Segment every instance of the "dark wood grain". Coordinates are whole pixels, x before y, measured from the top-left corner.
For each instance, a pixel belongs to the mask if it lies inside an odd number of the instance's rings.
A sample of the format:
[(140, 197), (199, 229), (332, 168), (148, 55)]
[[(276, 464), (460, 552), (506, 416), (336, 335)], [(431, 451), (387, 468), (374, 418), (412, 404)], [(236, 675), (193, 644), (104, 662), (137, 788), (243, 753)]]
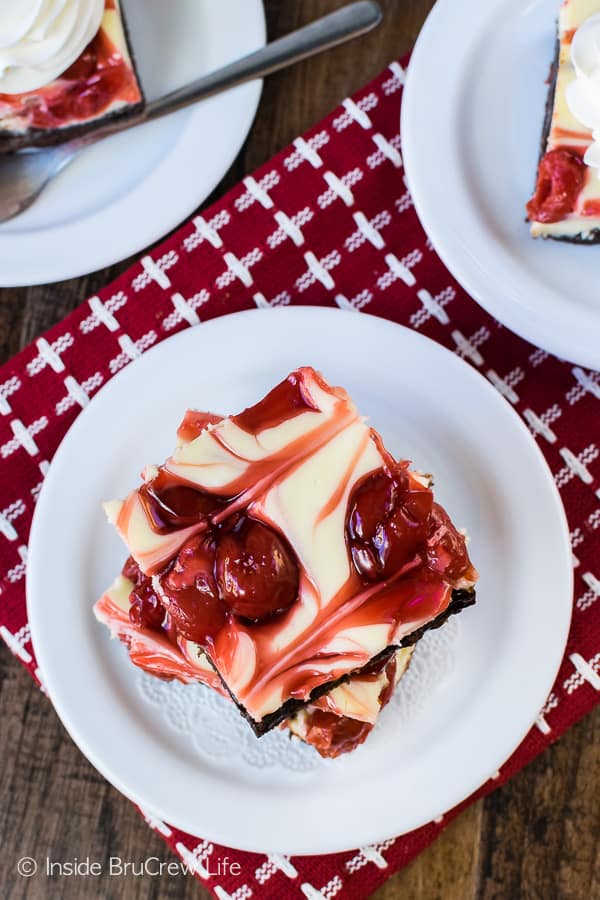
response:
[[(16, 900), (61, 900), (202, 898), (210, 896), (195, 879), (182, 877), (102, 878), (20, 878), (15, 871), (20, 856), (66, 860), (89, 857), (105, 862), (111, 855), (136, 862), (153, 855), (165, 861), (172, 858), (162, 841), (150, 830), (129, 802), (106, 784), (72, 744), (48, 702), (5, 648), (0, 648), (0, 843), (0, 896)], [(466, 811), (432, 847), (375, 893), (377, 900), (590, 900), (600, 900), (599, 862), (600, 716), (598, 712), (581, 723), (507, 785)], [(433, 0), (383, 0), (386, 22), (376, 33), (267, 80), (256, 122), (240, 156), (213, 195), (217, 196), (268, 158), (411, 46)], [(52, 286), (0, 291), (0, 361), (7, 358), (130, 265), (127, 260), (104, 271)], [(273, 38), (343, 4), (336, 0), (266, 0), (269, 34)]]

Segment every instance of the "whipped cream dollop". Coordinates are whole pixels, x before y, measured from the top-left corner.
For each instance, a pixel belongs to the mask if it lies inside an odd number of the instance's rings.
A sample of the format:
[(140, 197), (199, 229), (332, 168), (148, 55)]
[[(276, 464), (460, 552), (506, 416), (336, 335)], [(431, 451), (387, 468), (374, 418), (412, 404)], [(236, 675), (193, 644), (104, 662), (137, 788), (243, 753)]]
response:
[(595, 14), (584, 21), (574, 35), (571, 48), (571, 58), (575, 71), (575, 80), (566, 87), (566, 101), (572, 115), (586, 128), (592, 131), (592, 142), (584, 155), (584, 161), (587, 165), (600, 171), (600, 14)]
[(99, 30), (104, 12), (104, 0), (1, 0), (0, 5), (0, 93), (16, 94), (35, 90), (53, 81), (72, 65)]

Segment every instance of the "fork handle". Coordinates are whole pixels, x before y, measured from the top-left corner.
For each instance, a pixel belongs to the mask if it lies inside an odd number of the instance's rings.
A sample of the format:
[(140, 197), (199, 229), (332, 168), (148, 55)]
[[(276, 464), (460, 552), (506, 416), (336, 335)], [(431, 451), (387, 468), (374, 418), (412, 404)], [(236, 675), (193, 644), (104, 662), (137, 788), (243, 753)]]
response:
[(183, 87), (147, 104), (145, 112), (140, 121), (152, 120), (168, 114), (227, 89), (248, 81), (263, 77), (306, 58), (366, 33), (378, 25), (382, 18), (381, 8), (375, 0), (358, 0), (285, 36), (242, 58), (188, 84)]

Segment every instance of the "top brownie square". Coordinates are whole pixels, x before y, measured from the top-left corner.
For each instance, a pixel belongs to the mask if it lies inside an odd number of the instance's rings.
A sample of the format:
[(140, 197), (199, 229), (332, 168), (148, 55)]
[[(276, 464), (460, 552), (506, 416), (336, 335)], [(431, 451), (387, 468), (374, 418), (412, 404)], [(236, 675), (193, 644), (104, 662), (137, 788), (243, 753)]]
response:
[(469, 560), (464, 539), (432, 496), (428, 478), (410, 471), (407, 462), (397, 462), (385, 448), (379, 435), (365, 422), (344, 390), (332, 387), (310, 367), (292, 373), (257, 404), (232, 417), (188, 412), (179, 432), (179, 446), (162, 467), (150, 466), (143, 472), (144, 483), (124, 500), (106, 504), (107, 511), (141, 570), (150, 577), (167, 613), (168, 627), (202, 647), (229, 692), (259, 735), (303, 705), (398, 646), (413, 642), (426, 627), (438, 624), (451, 612), (473, 601), (476, 573)]

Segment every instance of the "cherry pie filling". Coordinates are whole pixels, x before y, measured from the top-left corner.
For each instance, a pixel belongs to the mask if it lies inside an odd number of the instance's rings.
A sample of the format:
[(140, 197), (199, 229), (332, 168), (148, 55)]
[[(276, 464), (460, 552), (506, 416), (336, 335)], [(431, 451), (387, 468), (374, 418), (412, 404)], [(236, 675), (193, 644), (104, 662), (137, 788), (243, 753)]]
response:
[(22, 94), (0, 94), (0, 110), (6, 115), (25, 119), (29, 127), (39, 129), (53, 129), (72, 122), (85, 121), (99, 116), (105, 112), (116, 102), (127, 104), (140, 102), (141, 95), (133, 68), (123, 56), (102, 27), (76, 62), (55, 81), (43, 88)]
[[(252, 627), (278, 618), (297, 602), (301, 566), (285, 537), (244, 509), (226, 515), (228, 500), (173, 481), (163, 470), (139, 491), (146, 515), (156, 533), (163, 534), (196, 525), (198, 531), (185, 541), (174, 558), (153, 578), (143, 575), (133, 559), (128, 560), (122, 573), (134, 582), (129, 613), (132, 624), (152, 629), (167, 629), (210, 650), (218, 633), (235, 617)], [(346, 543), (355, 570), (365, 589), (376, 583), (395, 584), (397, 589), (408, 576), (455, 585), (473, 572), (463, 535), (456, 530), (443, 508), (433, 500), (433, 492), (410, 475), (407, 462), (379, 469), (360, 480), (350, 496), (346, 524)], [(393, 591), (388, 600), (391, 604), (402, 592)]]
[(586, 167), (581, 155), (565, 148), (556, 148), (546, 153), (539, 164), (535, 194), (526, 207), (529, 220), (547, 224), (561, 221), (574, 211), (579, 196), (584, 186), (586, 177)]

